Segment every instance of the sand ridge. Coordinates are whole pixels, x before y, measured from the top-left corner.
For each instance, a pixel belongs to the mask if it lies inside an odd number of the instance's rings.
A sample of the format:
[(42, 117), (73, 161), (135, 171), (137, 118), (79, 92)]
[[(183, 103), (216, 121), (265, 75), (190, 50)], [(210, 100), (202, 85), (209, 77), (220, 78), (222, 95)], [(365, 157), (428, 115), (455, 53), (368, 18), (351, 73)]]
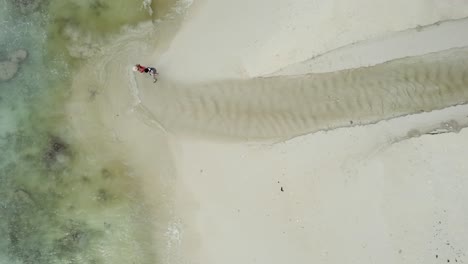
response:
[(345, 126), (370, 123), (399, 116), (438, 109), (464, 103), (468, 100), (468, 49), (455, 49), (448, 51), (417, 57), (402, 59), (371, 67), (336, 72), (332, 73), (256, 78), (249, 80), (230, 80), (197, 84), (182, 84), (161, 79), (156, 88), (142, 89), (142, 102), (165, 129), (174, 133), (193, 134), (247, 140), (291, 138), (298, 135)]

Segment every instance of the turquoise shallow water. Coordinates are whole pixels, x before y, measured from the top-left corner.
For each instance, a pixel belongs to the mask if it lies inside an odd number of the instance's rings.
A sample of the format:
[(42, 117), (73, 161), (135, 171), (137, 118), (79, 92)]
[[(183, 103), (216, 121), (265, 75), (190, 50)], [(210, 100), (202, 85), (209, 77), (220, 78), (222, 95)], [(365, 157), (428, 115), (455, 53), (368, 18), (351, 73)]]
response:
[[(60, 10), (60, 6), (74, 5), (72, 1), (43, 1), (38, 9), (21, 13), (14, 1), (0, 0), (0, 59), (6, 58), (7, 53), (21, 47), (29, 52), (28, 57), (12, 80), (0, 84), (0, 263), (143, 263), (155, 263), (154, 242), (151, 236), (151, 216), (142, 196), (138, 181), (133, 177), (132, 172), (117, 156), (107, 155), (104, 159), (99, 152), (85, 151), (83, 147), (77, 144), (67, 124), (64, 107), (69, 91), (71, 73), (80, 60), (70, 58), (63, 46), (71, 40), (56, 25), (71, 23), (81, 32), (85, 32), (87, 28), (79, 28), (80, 19), (108, 20), (113, 10), (109, 5), (127, 1), (74, 1), (83, 7), (78, 18), (71, 19), (65, 14), (49, 12)], [(129, 16), (129, 21), (122, 19), (112, 28), (103, 28), (107, 32), (114, 31), (126, 22), (134, 23), (138, 20), (150, 19), (139, 6), (134, 12), (142, 12), (137, 20), (135, 14)], [(96, 15), (94, 4), (99, 4), (102, 10), (111, 10), (108, 15)], [(84, 6), (95, 14), (86, 14)], [(121, 13), (123, 8), (114, 8)]]

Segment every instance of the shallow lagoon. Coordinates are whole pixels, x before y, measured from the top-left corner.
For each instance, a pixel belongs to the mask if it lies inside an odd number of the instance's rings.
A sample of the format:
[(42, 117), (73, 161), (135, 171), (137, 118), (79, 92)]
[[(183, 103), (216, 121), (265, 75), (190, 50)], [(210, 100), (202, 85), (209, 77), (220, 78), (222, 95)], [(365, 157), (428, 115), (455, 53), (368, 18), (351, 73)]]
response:
[[(155, 242), (150, 234), (153, 222), (152, 207), (145, 203), (140, 184), (132, 169), (124, 163), (118, 149), (104, 143), (99, 147), (91, 148), (76, 140), (64, 112), (65, 103), (69, 96), (72, 73), (93, 54), (93, 49), (99, 49), (99, 43), (104, 43), (107, 37), (117, 33), (124, 26), (131, 26), (143, 21), (156, 19), (169, 9), (171, 2), (155, 1), (145, 8), (143, 4), (130, 1), (21, 1), (23, 6), (12, 0), (0, 0), (0, 58), (5, 59), (8, 53), (18, 48), (27, 49), (28, 56), (13, 79), (0, 83), (0, 144), (2, 152), (0, 159), (0, 192), (1, 202), (0, 225), (0, 263), (154, 263), (156, 256), (153, 249)], [(77, 42), (82, 49), (73, 49)], [(100, 141), (95, 138), (90, 145)]]

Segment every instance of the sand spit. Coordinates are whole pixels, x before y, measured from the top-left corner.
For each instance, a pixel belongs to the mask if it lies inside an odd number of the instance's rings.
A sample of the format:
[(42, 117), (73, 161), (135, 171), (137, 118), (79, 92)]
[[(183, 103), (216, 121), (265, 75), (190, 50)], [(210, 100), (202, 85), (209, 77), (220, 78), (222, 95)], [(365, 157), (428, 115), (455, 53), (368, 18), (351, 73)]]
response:
[[(369, 67), (330, 73), (243, 79), (236, 78), (222, 67), (212, 69), (211, 59), (218, 53), (207, 54), (208, 46), (195, 52), (186, 53), (197, 42), (186, 41), (184, 46), (179, 45), (180, 38), (199, 37), (203, 31), (186, 32), (189, 20), (197, 25), (198, 13), (221, 7), (208, 0), (194, 4), (180, 28), (169, 23), (152, 32), (151, 25), (144, 25), (140, 29), (129, 31), (115, 39), (111, 45), (102, 49), (102, 54), (76, 74), (74, 86), (92, 90), (98, 90), (104, 100), (98, 106), (103, 122), (112, 124), (116, 115), (134, 111), (143, 122), (169, 133), (198, 135), (245, 140), (283, 139), (321, 130), (360, 124), (366, 124), (389, 118), (425, 111), (429, 111), (463, 103), (468, 100), (468, 49), (462, 48), (405, 58)], [(205, 70), (212, 70), (214, 78), (208, 78), (203, 81), (193, 81), (192, 71), (185, 71), (179, 56), (184, 54), (184, 59), (198, 60), (193, 56), (205, 54), (207, 60), (199, 60)], [(158, 66), (161, 76), (160, 81), (155, 85), (130, 70), (134, 62)], [(420, 21), (408, 24), (421, 24), (462, 17), (464, 11), (454, 8), (452, 15), (447, 7), (439, 10), (440, 14), (430, 18), (422, 16)], [(180, 65), (178, 72), (186, 74), (186, 78), (177, 79), (168, 63), (167, 58), (171, 58), (170, 65)], [(159, 60), (153, 64), (147, 54), (152, 50)], [(220, 31), (206, 33), (206, 37), (213, 40)], [(237, 46), (232, 51), (233, 56), (243, 49)], [(180, 54), (173, 54), (177, 48), (185, 48)], [(148, 35), (154, 37), (154, 43), (148, 42)], [(451, 47), (452, 42), (446, 41), (444, 48)], [(400, 22), (399, 27), (405, 29), (408, 25)], [(168, 34), (168, 28), (180, 32)], [(388, 32), (387, 26), (382, 25), (382, 32)], [(235, 61), (222, 61), (230, 66)], [(456, 29), (465, 20), (458, 20)], [(265, 4), (259, 0), (253, 6)], [(228, 12), (222, 7), (221, 14)], [(201, 73), (197, 78), (207, 77)]]
[(314, 74), (286, 77), (255, 78), (251, 80), (233, 80), (187, 85), (160, 80), (156, 89), (142, 89), (142, 103), (149, 109), (160, 124), (168, 131), (185, 134), (194, 134), (242, 139), (272, 139), (287, 138), (315, 131), (359, 124), (366, 124), (403, 115), (438, 109), (468, 101), (468, 49), (456, 49), (448, 51), (398, 60), (371, 67), (323, 74)]

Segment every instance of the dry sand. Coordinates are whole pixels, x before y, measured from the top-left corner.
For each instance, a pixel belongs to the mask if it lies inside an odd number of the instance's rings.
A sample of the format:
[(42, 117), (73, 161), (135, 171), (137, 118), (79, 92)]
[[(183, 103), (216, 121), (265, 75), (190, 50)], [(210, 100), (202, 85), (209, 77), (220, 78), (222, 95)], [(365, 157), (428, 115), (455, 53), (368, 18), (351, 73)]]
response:
[[(402, 0), (393, 1), (383, 0), (372, 1), (368, 0), (336, 0), (332, 1), (314, 0), (281, 1), (261, 0), (219, 1), (213, 0), (202, 0), (194, 2), (182, 26), (172, 42), (167, 52), (157, 60), (160, 70), (178, 80), (203, 81), (214, 79), (236, 78), (262, 76), (276, 71), (289, 65), (295, 64), (339, 48), (355, 43), (396, 34), (398, 32), (422, 27), (443, 21), (468, 17), (468, 2), (464, 0), (445, 2), (429, 0), (417, 0), (409, 2)], [(446, 35), (436, 37), (432, 42), (443, 42), (452, 41)], [(467, 35), (453, 32), (450, 38), (459, 38)], [(384, 54), (373, 54), (377, 57), (392, 59)], [(435, 43), (422, 43), (432, 48)], [(408, 46), (401, 46), (396, 49), (406, 49)], [(406, 56), (413, 55), (407, 52)]]
[(370, 126), (349, 128), (317, 133), (274, 145), (230, 144), (189, 139), (181, 139), (175, 163), (179, 171), (177, 194), (183, 233), (181, 253), (186, 257), (181, 263), (425, 263), (466, 261), (468, 234), (466, 227), (468, 195), (465, 190), (468, 183), (466, 159), (468, 152), (468, 130), (463, 130), (458, 134), (425, 135), (415, 138), (408, 138), (408, 133), (425, 126), (438, 126), (447, 120), (458, 119), (466, 123), (468, 107), (464, 106), (432, 113), (406, 117), (383, 122)]
[(359, 42), (332, 50), (308, 60), (288, 66), (272, 74), (273, 75), (305, 74), (310, 73), (331, 72), (346, 69), (371, 66), (391, 60), (411, 56), (421, 55), (457, 47), (464, 47), (468, 46), (468, 39), (467, 34), (460, 34), (466, 28), (468, 28), (468, 18), (456, 20), (450, 20), (443, 22), (439, 22), (426, 26), (419, 26), (415, 28), (388, 34), (382, 37)]
[[(173, 263), (423, 263), (467, 261), (468, 244), (466, 192), (468, 169), (465, 165), (467, 132), (455, 133), (467, 124), (467, 106), (462, 106), (434, 112), (404, 117), (371, 125), (321, 132), (274, 144), (228, 143), (219, 140), (201, 139), (185, 134), (173, 142), (175, 164), (177, 175), (175, 211), (178, 217), (176, 238), (181, 245), (172, 258)], [(275, 74), (288, 75), (332, 71), (374, 65), (395, 59), (467, 46), (466, 20), (444, 21), (466, 17), (468, 13), (468, 2), (462, 1), (442, 4), (434, 1), (353, 1), (248, 1), (244, 3), (206, 0), (195, 3), (169, 49), (161, 58), (161, 69), (169, 74), (168, 78), (190, 83), (229, 78), (233, 79), (264, 75), (283, 69)], [(288, 90), (276, 100), (267, 90), (276, 87), (297, 87), (289, 82), (278, 86), (275, 82), (264, 86), (264, 100), (255, 101), (248, 109), (261, 109), (267, 114), (272, 108), (262, 109), (265, 102), (290, 102), (285, 119), (286, 134), (304, 133), (295, 129), (294, 114), (299, 114), (300, 95), (288, 101)], [(223, 117), (230, 122), (223, 134), (250, 136), (241, 115)], [(194, 107), (185, 107), (194, 110), (193, 119), (198, 124), (206, 117), (211, 122), (202, 123), (205, 134), (213, 130), (216, 116)], [(448, 79), (461, 81), (466, 77), (467, 64), (456, 67), (464, 72)], [(425, 96), (420, 97), (408, 95), (399, 97), (396, 103), (415, 99), (409, 106)], [(197, 103), (196, 96), (185, 95), (186, 100), (179, 100), (180, 105)], [(376, 114), (381, 119), (388, 113), (397, 113), (401, 106)], [(215, 98), (222, 101), (238, 95), (226, 92)], [(252, 94), (246, 89), (238, 94), (247, 102)], [(421, 80), (438, 73), (430, 70), (417, 78)], [(348, 108), (349, 119), (363, 117)], [(318, 111), (313, 108), (304, 114), (306, 119)], [(463, 95), (468, 89), (464, 83), (460, 88)], [(439, 99), (428, 103), (435, 109)], [(306, 130), (313, 131), (315, 126), (305, 125)], [(194, 90), (194, 86), (189, 84), (183, 89)], [(230, 112), (242, 109), (239, 103)], [(378, 94), (366, 101), (379, 100)], [(318, 117), (335, 110), (331, 107)], [(392, 92), (379, 98), (392, 98)], [(347, 78), (343, 85), (357, 79)], [(308, 97), (314, 103), (321, 100)], [(333, 118), (326, 118), (328, 126)], [(442, 97), (452, 92), (441, 92)], [(338, 95), (330, 92), (329, 97)]]
[[(390, 1), (382, 0), (332, 1), (200, 0), (193, 3), (181, 24), (157, 24), (161, 29), (154, 34), (151, 25), (144, 25), (114, 41), (92, 65), (76, 75), (73, 86), (75, 100), (89, 100), (89, 91), (77, 87), (98, 87), (98, 96), (89, 102), (89, 108), (69, 108), (76, 127), (86, 139), (95, 128), (82, 128), (90, 119), (99, 120), (108, 140), (122, 145), (129, 166), (145, 180), (145, 192), (157, 209), (167, 210), (167, 223), (156, 217), (158, 252), (164, 252), (163, 263), (423, 263), (441, 261), (467, 261), (468, 232), (464, 225), (468, 210), (466, 190), (468, 168), (464, 165), (467, 149), (467, 107), (463, 105), (442, 110), (408, 116), (364, 126), (354, 125), (374, 123), (384, 119), (443, 108), (468, 102), (468, 37), (465, 33), (468, 1)], [(150, 80), (133, 75), (130, 69), (135, 62), (157, 65), (162, 76), (155, 87)], [(343, 72), (291, 77), (278, 76), (351, 69)], [(251, 78), (274, 74), (271, 78)]]

